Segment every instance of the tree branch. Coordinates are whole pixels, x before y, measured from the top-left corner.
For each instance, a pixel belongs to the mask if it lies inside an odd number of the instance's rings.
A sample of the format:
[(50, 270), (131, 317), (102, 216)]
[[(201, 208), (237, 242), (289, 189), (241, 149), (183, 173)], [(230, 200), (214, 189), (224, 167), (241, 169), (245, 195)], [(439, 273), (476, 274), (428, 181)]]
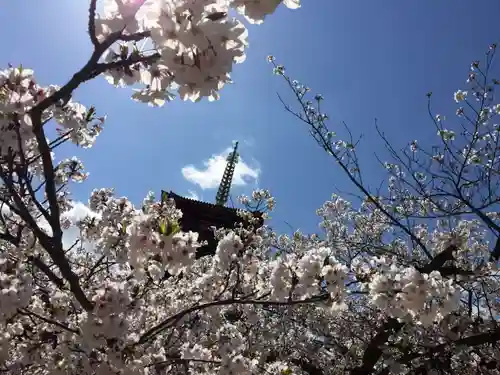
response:
[[(298, 102), (302, 108), (303, 116), (292, 110), (284, 101), (278, 93), (278, 98), (284, 106), (285, 110), (292, 114), (303, 122), (310, 126), (310, 132), (323, 149), (327, 151), (335, 160), (346, 174), (349, 179), (365, 196), (372, 203), (396, 226), (402, 230), (410, 237), (412, 241), (418, 245), (429, 259), (434, 258), (427, 248), (419, 238), (408, 228), (398, 220), (395, 216), (388, 212), (360, 181), (358, 181), (349, 168), (342, 160), (342, 157), (337, 154), (332, 148), (331, 144), (323, 130), (327, 129), (326, 125), (322, 121), (318, 124), (309, 114), (303, 99), (296, 90), (290, 78), (282, 73), (282, 76), (294, 93)], [(277, 66), (273, 63), (275, 67)]]
[(96, 12), (97, 0), (92, 0), (90, 1), (89, 10), (88, 31), (90, 38), (91, 41), (95, 48), (97, 48), (99, 44), (95, 31), (95, 24)]
[(49, 279), (51, 281), (60, 289), (64, 289), (64, 282), (61, 278), (54, 274), (54, 273), (39, 257), (29, 256), (28, 256), (27, 260), (32, 263), (46, 275)]
[[(452, 343), (455, 347), (460, 346), (474, 347), (486, 344), (493, 344), (500, 341), (500, 328), (492, 331), (470, 336), (453, 341)], [(413, 360), (421, 357), (430, 356), (435, 356), (437, 352), (443, 354), (449, 346), (451, 344), (446, 343), (426, 348), (426, 353), (416, 352), (410, 353), (396, 360), (399, 363), (404, 364), (409, 363)]]
[(128, 35), (121, 35), (119, 39), (119, 40), (124, 41), (139, 41), (147, 38), (151, 36), (151, 35), (150, 31), (142, 31), (144, 32), (139, 32), (134, 34)]
[(177, 313), (167, 318), (153, 327), (142, 335), (137, 343), (140, 344), (149, 340), (158, 334), (164, 329), (168, 327), (170, 323), (180, 320), (184, 316), (193, 312), (215, 306), (236, 305), (248, 305), (271, 306), (289, 306), (324, 301), (329, 298), (329, 294), (323, 294), (318, 296), (303, 300), (283, 301), (285, 302), (275, 301), (265, 301), (252, 299), (229, 299), (209, 302), (204, 304), (193, 306)]
[(402, 328), (404, 324), (393, 318), (390, 318), (381, 326), (378, 332), (369, 343), (364, 352), (361, 365), (351, 370), (351, 375), (367, 375), (372, 374), (374, 366), (378, 361), (382, 354), (382, 350), (381, 348), (387, 341), (391, 335), (397, 333)]
[[(61, 102), (67, 102), (75, 89), (85, 82), (94, 77), (97, 69), (99, 60), (104, 52), (114, 43), (122, 38), (122, 32), (121, 30), (112, 34), (103, 42), (96, 45), (91, 56), (85, 65), (62, 87), (52, 95), (43, 100), (31, 109), (30, 113), (33, 125), (33, 129), (37, 142), (44, 170), (45, 178), (45, 192), (49, 203), (50, 213), (50, 218), (49, 222), (52, 228), (53, 233), (53, 237), (44, 236), (39, 229), (35, 233), (42, 245), (49, 254), (54, 262), (59, 268), (64, 278), (69, 282), (71, 291), (84, 309), (88, 311), (92, 309), (93, 305), (87, 298), (80, 285), (78, 277), (72, 270), (70, 265), (65, 256), (62, 245), (62, 230), (60, 224), (60, 209), (58, 204), (54, 170), (51, 155), (51, 150), (47, 142), (43, 128), (42, 116), (45, 110), (54, 105)], [(103, 72), (103, 66), (98, 72)], [(34, 224), (37, 229), (36, 223)]]
[(160, 57), (160, 53), (156, 53), (146, 56), (135, 56), (133, 55), (128, 58), (113, 62), (107, 63), (101, 63), (97, 64), (93, 73), (92, 72), (92, 76), (97, 76), (107, 71), (117, 69), (128, 67), (134, 64), (139, 63), (152, 63)]
[(417, 269), (422, 273), (430, 273), (433, 271), (439, 271), (446, 261), (453, 260), (453, 252), (457, 250), (457, 247), (454, 245), (450, 245), (444, 250), (436, 255), (428, 264), (423, 267)]
[(65, 324), (42, 316), (36, 313), (29, 310), (23, 310), (25, 309), (21, 310), (18, 310), (20, 314), (24, 315), (33, 316), (49, 324), (51, 324), (63, 329), (69, 332), (77, 334), (79, 333), (79, 331), (71, 328)]

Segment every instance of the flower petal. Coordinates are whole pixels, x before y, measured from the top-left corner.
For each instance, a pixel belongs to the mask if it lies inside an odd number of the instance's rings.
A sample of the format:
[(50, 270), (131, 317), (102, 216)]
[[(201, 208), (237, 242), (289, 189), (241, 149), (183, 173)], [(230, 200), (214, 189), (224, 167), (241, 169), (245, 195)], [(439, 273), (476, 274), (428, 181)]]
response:
[(291, 9), (297, 9), (301, 7), (300, 0), (284, 0), (283, 2), (285, 5), (286, 6)]

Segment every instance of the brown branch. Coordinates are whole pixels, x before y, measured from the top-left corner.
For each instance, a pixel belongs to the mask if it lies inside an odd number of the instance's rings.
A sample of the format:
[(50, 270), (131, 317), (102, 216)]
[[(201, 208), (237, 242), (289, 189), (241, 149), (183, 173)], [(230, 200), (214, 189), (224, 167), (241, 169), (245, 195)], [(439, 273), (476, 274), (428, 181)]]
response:
[(41, 230), (36, 221), (32, 216), (29, 211), (25, 204), (17, 192), (14, 187), (14, 183), (12, 179), (12, 175), (8, 175), (0, 170), (0, 177), (3, 181), (8, 191), (8, 195), (13, 199), (13, 204), (8, 203), (6, 200), (2, 199), (3, 203), (7, 204), (10, 210), (20, 217), (31, 229), (39, 240), (40, 241), (46, 241), (49, 237)]
[(402, 328), (404, 324), (393, 318), (390, 318), (381, 326), (377, 334), (371, 340), (364, 352), (361, 365), (351, 370), (351, 375), (367, 375), (372, 374), (374, 366), (378, 361), (382, 354), (382, 350), (381, 348), (387, 341), (391, 335), (397, 333)]
[(0, 233), (0, 240), (6, 241), (10, 243), (15, 246), (19, 246), (18, 245), (20, 241), (20, 237), (13, 236), (13, 235), (8, 232), (3, 232), (5, 233)]
[(125, 68), (137, 63), (152, 63), (160, 58), (160, 53), (156, 53), (146, 56), (135, 56), (133, 55), (126, 59), (121, 60), (108, 63), (101, 63), (97, 64), (93, 73), (92, 74), (93, 76), (97, 76), (107, 71)]
[(26, 259), (30, 262), (43, 272), (48, 278), (51, 281), (60, 289), (64, 289), (64, 281), (53, 272), (48, 265), (47, 265), (38, 257), (30, 256)]
[(98, 267), (103, 263), (104, 259), (106, 259), (106, 255), (102, 255), (96, 262), (92, 267), (89, 272), (89, 273), (86, 278), (86, 282), (88, 283), (93, 276), (94, 276), (96, 272)]
[(26, 187), (30, 195), (32, 200), (37, 208), (47, 221), (50, 221), (50, 217), (48, 212), (38, 200), (36, 197), (36, 194), (33, 188), (29, 174), (28, 168), (29, 164), (28, 164), (26, 159), (21, 135), (18, 128), (16, 128), (17, 141), (19, 150), (19, 154), (21, 163), (21, 166), (17, 170), (18, 174), (20, 178), (24, 179)]
[(37, 140), (45, 175), (45, 191), (50, 209), (50, 218), (49, 223), (52, 227), (53, 237), (48, 237), (36, 226), (31, 217), (26, 218), (33, 228), (42, 245), (51, 257), (53, 262), (57, 265), (65, 279), (69, 282), (71, 291), (84, 309), (88, 311), (92, 309), (93, 305), (87, 298), (80, 285), (78, 277), (72, 270), (63, 250), (62, 243), (62, 230), (60, 224), (60, 209), (58, 204), (54, 170), (51, 155), (51, 150), (47, 142), (43, 128), (43, 121), (42, 123), (43, 112), (50, 107), (61, 102), (67, 102), (75, 89), (85, 82), (96, 76), (96, 68), (99, 73), (103, 72), (102, 68), (98, 69), (98, 62), (104, 52), (114, 43), (122, 38), (122, 31), (111, 34), (104, 42), (98, 44), (86, 64), (61, 88), (52, 95), (46, 98), (31, 109), (30, 113), (33, 124), (33, 131)]
[(90, 38), (91, 41), (95, 48), (97, 48), (99, 44), (99, 42), (97, 38), (95, 30), (96, 8), (97, 4), (97, 0), (92, 0), (90, 1), (89, 10), (88, 31)]
[(69, 332), (77, 334), (80, 332), (76, 330), (71, 328), (65, 324), (45, 317), (38, 314), (29, 310), (23, 310), (25, 309), (21, 310), (17, 311), (22, 315), (34, 316), (35, 317), (49, 324), (52, 324)]
[(431, 262), (419, 269), (417, 268), (421, 273), (430, 273), (433, 271), (439, 271), (446, 261), (453, 260), (453, 252), (457, 250), (457, 247), (454, 245), (449, 245), (446, 249), (439, 253), (433, 258)]
[(70, 283), (70, 289), (83, 308), (88, 311), (93, 309), (93, 305), (87, 298), (80, 285), (78, 277), (72, 270), (63, 250), (62, 239), (62, 229), (60, 223), (60, 210), (57, 198), (57, 190), (55, 182), (55, 177), (51, 154), (42, 126), (40, 126), (41, 112), (38, 117), (33, 118), (34, 125), (33, 130), (37, 139), (39, 151), (42, 156), (45, 178), (45, 189), (50, 208), (50, 219), (49, 223), (52, 229), (52, 237), (46, 236), (41, 237), (37, 236), (41, 244), (48, 253), (53, 261), (58, 267), (62, 275)]
[(52, 229), (52, 236), (56, 241), (60, 242), (62, 238), (62, 230), (60, 224), (60, 211), (56, 192), (55, 173), (50, 150), (48, 146), (44, 131), (42, 126), (36, 126), (38, 120), (35, 120), (33, 129), (38, 145), (39, 150), (42, 157), (42, 162), (44, 170), (44, 175), (46, 183), (45, 186), (45, 192), (49, 203), (50, 211), (50, 217), (47, 218)]
[(490, 256), (490, 260), (498, 261), (500, 257), (500, 235), (496, 240), (494, 248)]
[[(491, 331), (475, 335), (470, 336), (453, 341), (452, 343), (455, 347), (460, 346), (474, 347), (486, 344), (494, 344), (500, 341), (500, 329), (496, 329)], [(413, 360), (422, 357), (436, 356), (436, 353), (443, 354), (449, 346), (451, 344), (445, 343), (438, 345), (434, 346), (425, 348), (426, 352), (424, 353), (420, 352), (416, 352), (410, 353), (395, 360), (399, 363), (404, 364), (409, 363)]]
[(310, 375), (323, 375), (324, 373), (321, 368), (315, 365), (310, 361), (304, 358), (299, 358), (301, 359), (291, 359), (290, 362), (294, 364), (300, 368), (301, 370)]
[(108, 38), (97, 46), (94, 50), (91, 56), (85, 65), (76, 73), (72, 77), (67, 83), (52, 95), (44, 99), (31, 109), (30, 113), (33, 120), (37, 119), (39, 121), (33, 126), (40, 126), (41, 122), (42, 113), (51, 106), (70, 97), (74, 90), (78, 88), (83, 83), (92, 78), (92, 73), (99, 60), (107, 49), (122, 37), (122, 32), (121, 30), (114, 33), (110, 34)]
[(474, 271), (462, 269), (454, 266), (443, 266), (438, 269), (439, 273), (440, 272), (441, 276), (446, 277), (458, 275), (465, 276), (473, 276), (475, 275)]
[(62, 248), (57, 248), (56, 251), (48, 251), (51, 257), (54, 262), (59, 268), (62, 275), (68, 282), (70, 286), (71, 291), (77, 300), (86, 311), (89, 311), (93, 309), (93, 303), (89, 301), (82, 289), (79, 280), (78, 276), (72, 271), (71, 266), (68, 261)]
[(181, 311), (167, 318), (144, 333), (140, 338), (137, 344), (143, 343), (149, 340), (158, 334), (164, 329), (168, 327), (170, 323), (180, 320), (184, 316), (193, 312), (216, 306), (235, 305), (248, 305), (271, 306), (291, 306), (300, 304), (304, 304), (328, 300), (329, 294), (325, 294), (303, 300), (296, 300), (280, 302), (281, 301), (265, 301), (253, 299), (229, 299), (209, 302), (201, 305), (196, 305)]
[(134, 34), (126, 35), (122, 35), (120, 36), (119, 40), (124, 41), (139, 41), (147, 38), (151, 36), (151, 35), (150, 31), (142, 31), (144, 32), (139, 32)]

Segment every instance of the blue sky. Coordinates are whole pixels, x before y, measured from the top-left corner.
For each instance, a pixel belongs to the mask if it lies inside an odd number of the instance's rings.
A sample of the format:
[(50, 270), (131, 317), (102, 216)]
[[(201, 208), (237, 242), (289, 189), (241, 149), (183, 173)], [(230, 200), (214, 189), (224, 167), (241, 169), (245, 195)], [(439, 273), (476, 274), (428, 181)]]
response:
[[(434, 132), (426, 111), (426, 92), (434, 91), (434, 105), (443, 114), (453, 114), (455, 109), (452, 95), (465, 81), (471, 61), (482, 57), (488, 45), (500, 39), (500, 3), (496, 0), (424, 0), (414, 1), (378, 0), (304, 0), (301, 10), (292, 11), (282, 7), (261, 26), (249, 26), (249, 48), (246, 62), (236, 66), (233, 76), (235, 84), (223, 88), (220, 102), (189, 103), (177, 100), (159, 109), (130, 101), (130, 89), (114, 89), (100, 77), (75, 92), (75, 98), (87, 106), (96, 105), (99, 113), (108, 115), (106, 128), (93, 148), (83, 152), (74, 148), (63, 148), (57, 157), (79, 155), (90, 174), (89, 180), (73, 189), (75, 200), (87, 201), (91, 189), (102, 187), (115, 187), (119, 195), (124, 195), (139, 203), (149, 189), (158, 193), (164, 188), (187, 196), (191, 190), (204, 200), (214, 201), (215, 189), (201, 187), (185, 178), (182, 171), (205, 170), (210, 157), (220, 154), (239, 139), (241, 156), (248, 167), (247, 185), (233, 187), (232, 196), (250, 192), (255, 186), (270, 189), (278, 202), (272, 223), (280, 231), (290, 231), (288, 225), (310, 232), (318, 232), (315, 211), (337, 189), (348, 191), (353, 189), (344, 175), (308, 135), (307, 129), (283, 110), (276, 96), (276, 91), (287, 92), (279, 78), (273, 75), (265, 57), (272, 53), (294, 78), (304, 82), (325, 97), (325, 107), (335, 129), (340, 121), (345, 121), (355, 134), (364, 133), (364, 140), (359, 150), (367, 180), (377, 187), (384, 175), (374, 160), (374, 152), (381, 149), (381, 142), (375, 137), (374, 122), (375, 116), (393, 143), (402, 147), (413, 139), (432, 142)], [(0, 22), (4, 31), (0, 59), (4, 67), (8, 62), (33, 68), (40, 84), (64, 84), (88, 58), (91, 48), (86, 32), (87, 0), (15, 0), (2, 2)], [(217, 158), (211, 164), (217, 172)]]

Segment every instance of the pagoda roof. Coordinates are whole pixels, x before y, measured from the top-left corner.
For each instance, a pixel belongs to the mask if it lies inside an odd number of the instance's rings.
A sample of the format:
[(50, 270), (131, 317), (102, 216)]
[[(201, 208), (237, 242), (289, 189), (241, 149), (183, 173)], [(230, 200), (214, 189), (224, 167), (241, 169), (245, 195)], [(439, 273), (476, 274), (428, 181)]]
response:
[[(194, 211), (206, 217), (210, 217), (212, 220), (219, 221), (221, 220), (225, 222), (228, 220), (235, 221), (241, 221), (242, 219), (238, 213), (239, 209), (213, 204), (214, 203), (205, 202), (181, 196), (171, 191), (167, 192), (167, 197), (173, 199), (177, 207), (184, 213), (188, 215)], [(252, 213), (254, 217), (259, 217), (261, 222), (260, 225), (263, 224), (262, 212), (257, 211)], [(195, 218), (187, 218), (191, 220)]]
[(229, 207), (217, 205), (212, 203), (201, 201), (194, 199), (181, 196), (171, 191), (167, 193), (168, 198), (174, 199), (175, 203), (179, 203), (182, 205), (186, 204), (199, 206), (200, 209), (204, 209), (221, 210), (234, 212), (234, 214), (237, 214), (238, 209)]
[[(213, 234), (211, 227), (226, 228), (234, 227), (238, 222), (242, 222), (243, 225), (250, 224), (238, 214), (238, 209), (226, 207), (181, 196), (171, 191), (169, 192), (162, 191), (162, 197), (166, 192), (166, 197), (174, 200), (176, 207), (182, 211), (183, 215), (180, 220), (181, 228), (185, 231), (190, 231), (197, 232), (202, 240), (207, 240), (207, 244), (197, 249), (196, 254), (197, 258), (207, 255), (213, 255), (217, 246), (217, 242)], [(257, 227), (263, 226), (264, 221), (262, 216), (262, 212), (253, 212), (253, 216), (258, 218)]]

